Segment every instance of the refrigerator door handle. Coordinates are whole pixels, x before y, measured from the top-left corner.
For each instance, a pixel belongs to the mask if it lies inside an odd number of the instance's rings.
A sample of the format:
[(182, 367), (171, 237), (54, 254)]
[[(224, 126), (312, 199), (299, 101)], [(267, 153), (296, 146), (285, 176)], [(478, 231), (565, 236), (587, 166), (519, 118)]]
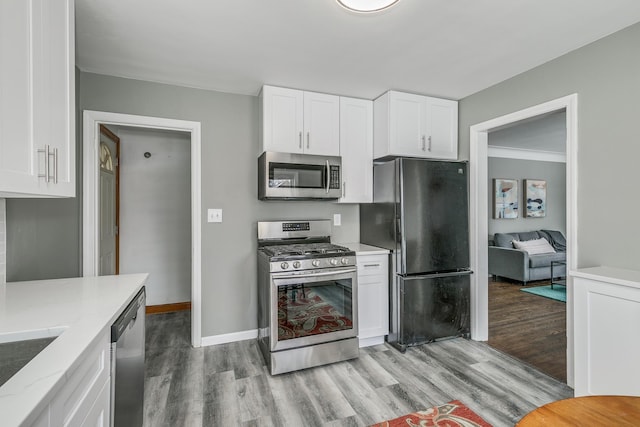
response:
[(449, 272), (443, 273), (435, 273), (431, 274), (413, 275), (409, 276), (403, 275), (401, 276), (404, 281), (418, 280), (422, 280), (426, 278), (433, 278), (448, 277), (457, 276), (470, 275), (474, 273), (470, 270), (462, 270), (460, 271)]

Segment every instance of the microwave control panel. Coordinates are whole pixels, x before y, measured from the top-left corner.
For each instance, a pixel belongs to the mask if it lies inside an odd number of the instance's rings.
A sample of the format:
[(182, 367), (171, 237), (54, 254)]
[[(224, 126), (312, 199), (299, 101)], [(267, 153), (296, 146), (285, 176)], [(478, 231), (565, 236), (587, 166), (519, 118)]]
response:
[(341, 188), (340, 177), (340, 167), (338, 166), (330, 166), (330, 179), (329, 188), (332, 189), (339, 189)]

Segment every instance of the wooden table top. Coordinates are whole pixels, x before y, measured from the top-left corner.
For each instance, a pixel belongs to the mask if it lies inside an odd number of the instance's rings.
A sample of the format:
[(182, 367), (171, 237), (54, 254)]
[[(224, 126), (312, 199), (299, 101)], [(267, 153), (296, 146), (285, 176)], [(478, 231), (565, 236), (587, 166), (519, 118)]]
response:
[(640, 397), (620, 396), (586, 396), (582, 397), (571, 398), (550, 403), (534, 410), (521, 419), (516, 427), (549, 426), (559, 427), (566, 426), (640, 426)]

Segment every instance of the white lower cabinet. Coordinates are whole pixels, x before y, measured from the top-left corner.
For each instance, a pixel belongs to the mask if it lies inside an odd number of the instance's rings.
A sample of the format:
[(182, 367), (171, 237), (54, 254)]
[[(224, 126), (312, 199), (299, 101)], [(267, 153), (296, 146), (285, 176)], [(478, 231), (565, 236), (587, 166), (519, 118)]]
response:
[(37, 427), (110, 426), (110, 345), (109, 334), (104, 333), (92, 348), (88, 349), (82, 357), (76, 368), (71, 370), (66, 376), (66, 380), (45, 409), (40, 414), (32, 425)]
[(640, 336), (637, 331), (640, 320), (640, 272), (613, 269), (604, 267), (577, 270), (573, 279), (574, 298), (575, 386), (575, 396), (598, 395), (617, 395), (640, 396), (640, 370), (637, 365), (640, 358)]
[(389, 280), (388, 276), (389, 254), (376, 254), (374, 255), (357, 255), (358, 303), (358, 322), (360, 347), (384, 343), (384, 337), (389, 333)]

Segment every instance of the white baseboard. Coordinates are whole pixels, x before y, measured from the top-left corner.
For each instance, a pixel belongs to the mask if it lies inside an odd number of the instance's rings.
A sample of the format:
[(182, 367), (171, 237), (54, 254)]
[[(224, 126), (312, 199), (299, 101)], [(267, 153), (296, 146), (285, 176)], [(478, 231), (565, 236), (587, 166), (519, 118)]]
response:
[(384, 344), (385, 340), (385, 336), (375, 336), (377, 337), (364, 338), (360, 338), (359, 341), (359, 348), (377, 345)]
[(258, 329), (253, 329), (255, 330), (250, 330), (232, 333), (203, 337), (201, 339), (201, 346), (209, 346), (227, 343), (247, 340), (252, 339), (257, 339), (258, 335)]

